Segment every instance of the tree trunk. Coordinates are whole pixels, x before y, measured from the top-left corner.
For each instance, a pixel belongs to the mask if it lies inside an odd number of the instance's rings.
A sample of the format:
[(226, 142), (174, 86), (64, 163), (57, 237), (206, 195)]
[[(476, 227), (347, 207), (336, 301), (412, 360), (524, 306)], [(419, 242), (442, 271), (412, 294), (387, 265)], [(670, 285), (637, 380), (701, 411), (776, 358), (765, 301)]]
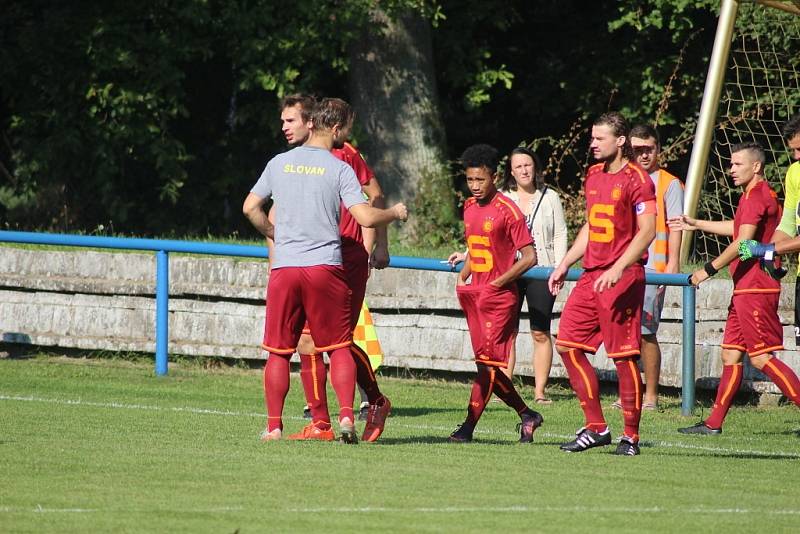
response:
[(440, 119), (434, 70), (430, 24), (417, 13), (408, 12), (391, 19), (380, 8), (371, 13), (375, 24), (361, 36), (350, 49), (350, 96), (357, 115), (357, 127), (367, 134), (358, 140), (386, 195), (388, 202), (402, 201), (412, 206), (418, 191), (421, 177), (441, 175), (446, 170), (444, 152), (445, 140), (443, 124)]

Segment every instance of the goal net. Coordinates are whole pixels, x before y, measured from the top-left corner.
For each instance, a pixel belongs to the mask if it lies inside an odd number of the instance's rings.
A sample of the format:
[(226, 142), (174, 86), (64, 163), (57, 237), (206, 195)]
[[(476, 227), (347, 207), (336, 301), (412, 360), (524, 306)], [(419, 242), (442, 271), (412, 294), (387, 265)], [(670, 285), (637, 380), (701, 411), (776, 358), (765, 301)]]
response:
[[(781, 132), (783, 125), (789, 117), (800, 112), (800, 16), (757, 4), (743, 4), (739, 10), (723, 89), (704, 184), (697, 209), (698, 219), (731, 219), (741, 193), (732, 183), (728, 175), (730, 160), (730, 146), (739, 142), (757, 141), (767, 152), (766, 178), (783, 200), (783, 179), (791, 158)], [(692, 259), (702, 261), (718, 255), (731, 241), (727, 238), (696, 231)]]

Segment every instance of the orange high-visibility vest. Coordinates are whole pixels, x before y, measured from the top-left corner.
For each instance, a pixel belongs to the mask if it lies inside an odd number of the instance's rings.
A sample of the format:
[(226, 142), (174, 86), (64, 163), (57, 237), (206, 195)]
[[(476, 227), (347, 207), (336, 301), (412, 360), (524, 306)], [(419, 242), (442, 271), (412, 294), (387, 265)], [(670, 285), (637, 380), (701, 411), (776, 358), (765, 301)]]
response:
[(657, 207), (656, 220), (656, 236), (651, 247), (650, 252), (653, 261), (652, 266), (658, 272), (665, 272), (667, 266), (669, 229), (666, 222), (666, 208), (665, 195), (672, 181), (677, 180), (683, 189), (683, 183), (675, 176), (660, 168), (658, 174), (656, 196)]

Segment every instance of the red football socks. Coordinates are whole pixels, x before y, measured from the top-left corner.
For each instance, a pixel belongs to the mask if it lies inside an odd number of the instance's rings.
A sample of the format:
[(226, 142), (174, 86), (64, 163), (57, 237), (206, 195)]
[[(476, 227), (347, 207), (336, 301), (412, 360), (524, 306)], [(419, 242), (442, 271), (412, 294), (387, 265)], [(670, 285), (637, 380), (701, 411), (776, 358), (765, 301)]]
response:
[(625, 357), (614, 360), (618, 377), (619, 397), (622, 408), (624, 427), (624, 435), (637, 443), (639, 439), (639, 426), (641, 415), (642, 393), (642, 382), (640, 373), (636, 362), (633, 358)]
[(353, 343), (350, 348), (352, 352), (356, 367), (357, 373), (357, 383), (364, 391), (370, 404), (376, 404), (382, 396), (370, 361), (368, 356), (357, 344)]
[(327, 401), (327, 394), (326, 390), (327, 378), (327, 371), (321, 354), (300, 354), (300, 374), (306, 400), (312, 415), (312, 420), (317, 428), (326, 429), (330, 428), (330, 419)]
[(466, 424), (474, 428), (481, 416), (491, 396), (496, 373), (494, 369), (481, 364), (477, 364), (477, 376), (474, 380), (467, 412)]
[(512, 381), (502, 370), (498, 369), (495, 374), (493, 393), (499, 397), (503, 402), (513, 409), (520, 415), (529, 408), (528, 407), (515, 388)]
[(800, 407), (800, 381), (794, 371), (783, 362), (776, 357), (771, 357), (761, 370), (764, 373), (776, 384), (783, 394), (796, 405)]
[(282, 413), (286, 395), (289, 389), (289, 385), (290, 365), (289, 360), (290, 356), (271, 353), (264, 368), (264, 388), (266, 405), (268, 418), (267, 423), (267, 430), (270, 431), (283, 428), (282, 421)]
[(329, 353), (330, 369), (330, 381), (338, 399), (340, 411), (339, 414), (339, 421), (345, 418), (355, 421), (353, 413), (353, 406), (355, 390), (356, 376), (356, 367), (350, 347), (344, 347), (335, 350)]
[(731, 405), (734, 397), (741, 385), (743, 372), (743, 368), (741, 363), (723, 366), (722, 374), (718, 388), (716, 398), (709, 417), (705, 421), (706, 426), (713, 429), (720, 429)]
[(585, 428), (602, 434), (607, 428), (607, 424), (604, 418), (599, 397), (599, 383), (595, 372), (584, 352), (578, 349), (571, 349), (561, 354), (562, 360), (567, 371), (570, 383), (578, 398), (585, 417)]

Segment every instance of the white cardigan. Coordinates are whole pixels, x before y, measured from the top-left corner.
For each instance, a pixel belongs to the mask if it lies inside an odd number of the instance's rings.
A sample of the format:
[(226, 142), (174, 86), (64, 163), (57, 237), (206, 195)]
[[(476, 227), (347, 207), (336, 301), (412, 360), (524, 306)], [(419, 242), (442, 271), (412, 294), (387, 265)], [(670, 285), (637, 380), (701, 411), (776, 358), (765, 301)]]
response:
[[(567, 252), (568, 238), (563, 209), (558, 193), (548, 186), (532, 224), (532, 235), (534, 240), (538, 266), (557, 266), (563, 259)], [(533, 212), (542, 194), (541, 190), (537, 190), (532, 197), (529, 213)], [(501, 191), (519, 206), (520, 200), (517, 191)], [(527, 211), (521, 206), (523, 212)]]

